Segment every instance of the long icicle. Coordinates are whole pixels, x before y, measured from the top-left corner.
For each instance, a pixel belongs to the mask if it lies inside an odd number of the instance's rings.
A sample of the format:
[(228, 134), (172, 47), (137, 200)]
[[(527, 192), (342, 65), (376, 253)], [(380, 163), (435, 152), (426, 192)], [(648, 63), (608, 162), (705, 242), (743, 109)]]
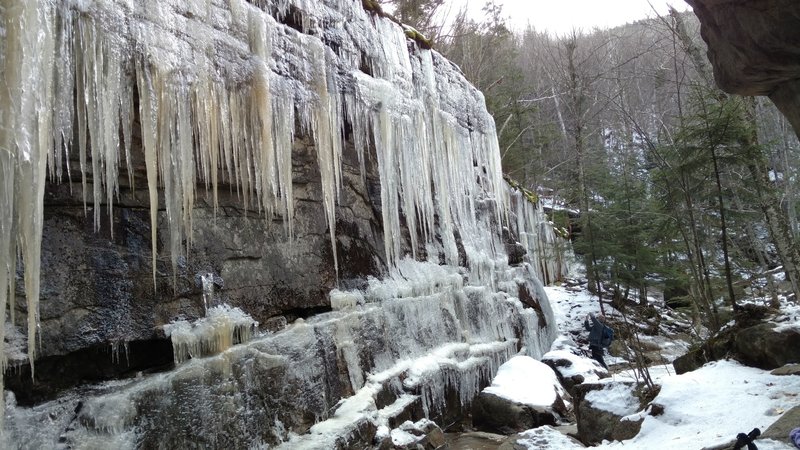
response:
[(156, 142), (156, 125), (154, 115), (157, 108), (157, 101), (158, 95), (155, 88), (152, 74), (143, 61), (137, 59), (136, 64), (137, 85), (139, 94), (139, 111), (141, 126), (142, 141), (145, 159), (150, 208), (152, 265), (153, 287), (155, 293), (157, 289), (156, 275), (157, 271), (157, 233), (158, 211), (158, 154)]

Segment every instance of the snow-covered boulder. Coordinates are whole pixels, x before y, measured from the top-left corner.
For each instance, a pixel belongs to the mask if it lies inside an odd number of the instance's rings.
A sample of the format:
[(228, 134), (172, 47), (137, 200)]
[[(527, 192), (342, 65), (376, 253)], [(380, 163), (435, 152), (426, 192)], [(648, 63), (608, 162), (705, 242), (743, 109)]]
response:
[(516, 356), (501, 366), (491, 385), (483, 390), (473, 401), (472, 410), (473, 427), (483, 431), (505, 434), (511, 434), (545, 425), (556, 425), (560, 419), (568, 413), (568, 408), (563, 398), (566, 394), (552, 369), (546, 365), (527, 356)]
[(578, 356), (567, 350), (555, 350), (545, 354), (542, 358), (542, 362), (550, 367), (556, 374), (562, 385), (570, 395), (574, 395), (574, 387), (585, 382), (596, 382), (603, 378), (608, 378), (608, 372), (595, 363), (590, 359)]
[(427, 419), (423, 419), (416, 422), (406, 421), (396, 428), (391, 430), (387, 428), (382, 428), (378, 430), (377, 439), (380, 443), (378, 448), (383, 449), (411, 449), (415, 450), (420, 449), (434, 449), (439, 448), (446, 444), (444, 434), (437, 424)]
[(631, 381), (611, 381), (596, 383), (586, 383), (576, 386), (574, 395), (575, 405), (575, 412), (579, 438), (584, 444), (591, 445), (597, 444), (605, 440), (623, 440), (632, 438), (637, 434), (644, 418), (643, 414), (635, 414), (642, 409), (638, 398), (635, 394), (635, 383)]

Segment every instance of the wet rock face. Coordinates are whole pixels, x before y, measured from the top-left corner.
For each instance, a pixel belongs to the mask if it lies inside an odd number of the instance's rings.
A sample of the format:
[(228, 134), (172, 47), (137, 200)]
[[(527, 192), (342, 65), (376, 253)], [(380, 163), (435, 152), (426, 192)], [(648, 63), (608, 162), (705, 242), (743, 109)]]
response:
[(800, 131), (800, 52), (800, 26), (800, 4), (793, 0), (687, 0), (700, 20), (702, 36), (708, 45), (708, 55), (713, 65), (715, 78), (720, 87), (728, 92), (743, 95), (767, 95), (787, 117), (793, 125), (796, 132)]
[[(197, 273), (213, 273), (223, 280), (216, 299), (242, 308), (263, 324), (275, 316), (285, 315), (290, 321), (329, 309), (327, 293), (336, 286), (336, 276), (322, 203), (320, 182), (312, 144), (298, 141), (294, 147), (296, 211), (293, 240), (289, 240), (281, 219), (268, 219), (257, 211), (243, 209), (235, 187), (220, 187), (219, 207), (215, 214), (209, 199), (199, 201), (193, 212), (192, 243), (188, 256), (179, 262), (178, 272), (173, 275), (168, 256), (159, 256), (155, 290), (153, 286), (150, 245), (150, 224), (146, 190), (123, 190), (110, 222), (104, 206), (99, 232), (94, 231), (91, 203), (84, 214), (80, 184), (50, 184), (46, 195), (40, 308), (42, 345), (39, 356), (63, 355), (98, 345), (162, 337), (159, 327), (181, 316), (191, 319), (204, 316), (202, 286), (197, 279)], [(380, 218), (371, 204), (357, 167), (344, 165), (343, 204), (337, 217), (338, 249), (343, 269), (340, 274), (342, 280), (361, 279), (378, 274), (382, 267), (382, 251)], [(169, 226), (163, 211), (159, 219), (159, 251), (167, 254)], [(24, 308), (24, 293), (19, 290), (18, 309)], [(146, 179), (135, 178), (136, 186), (146, 185)]]

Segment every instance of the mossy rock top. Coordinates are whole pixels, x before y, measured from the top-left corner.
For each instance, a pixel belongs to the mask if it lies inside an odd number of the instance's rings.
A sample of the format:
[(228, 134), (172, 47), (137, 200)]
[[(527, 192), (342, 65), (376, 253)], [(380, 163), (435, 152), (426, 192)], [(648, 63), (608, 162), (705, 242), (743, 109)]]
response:
[(520, 183), (513, 179), (508, 175), (504, 173), (503, 177), (506, 182), (513, 188), (521, 192), (528, 201), (534, 204), (538, 204), (539, 198), (537, 194), (523, 187)]
[(377, 0), (362, 0), (362, 5), (365, 10), (378, 16), (386, 18), (396, 23), (402, 27), (407, 38), (417, 43), (418, 46), (423, 49), (429, 50), (433, 48), (432, 41), (414, 28), (404, 24), (394, 16), (385, 12)]

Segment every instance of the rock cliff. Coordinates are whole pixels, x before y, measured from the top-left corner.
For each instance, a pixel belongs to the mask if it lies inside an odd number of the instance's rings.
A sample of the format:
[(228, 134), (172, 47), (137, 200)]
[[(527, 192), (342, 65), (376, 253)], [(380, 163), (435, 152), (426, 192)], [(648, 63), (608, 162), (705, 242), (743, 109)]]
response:
[(700, 20), (702, 36), (708, 45), (708, 56), (713, 65), (715, 78), (720, 87), (727, 92), (742, 95), (767, 95), (790, 121), (798, 134), (800, 134), (800, 44), (800, 5), (792, 0), (687, 0)]
[[(0, 301), (10, 300), (6, 353), (15, 367), (5, 372), (11, 392), (4, 445), (53, 448), (57, 441), (75, 447), (182, 447), (191, 442), (214, 448), (242, 448), (300, 438), (321, 449), (372, 439), (376, 429), (402, 416), (455, 418), (504, 360), (519, 351), (539, 357), (555, 336), (554, 318), (540, 284), (558, 278), (565, 269), (563, 249), (538, 205), (502, 179), (494, 124), (479, 93), (450, 61), (416, 43), (411, 32), (358, 2), (346, 0), (110, 0), (91, 2), (14, 0), (0, 7), (2, 87), (0, 91), (0, 204), (7, 213), (0, 217)], [(223, 303), (261, 324), (254, 338), (228, 323), (210, 330), (206, 311)], [(178, 342), (170, 327), (187, 329)], [(91, 388), (85, 383), (117, 380)]]

